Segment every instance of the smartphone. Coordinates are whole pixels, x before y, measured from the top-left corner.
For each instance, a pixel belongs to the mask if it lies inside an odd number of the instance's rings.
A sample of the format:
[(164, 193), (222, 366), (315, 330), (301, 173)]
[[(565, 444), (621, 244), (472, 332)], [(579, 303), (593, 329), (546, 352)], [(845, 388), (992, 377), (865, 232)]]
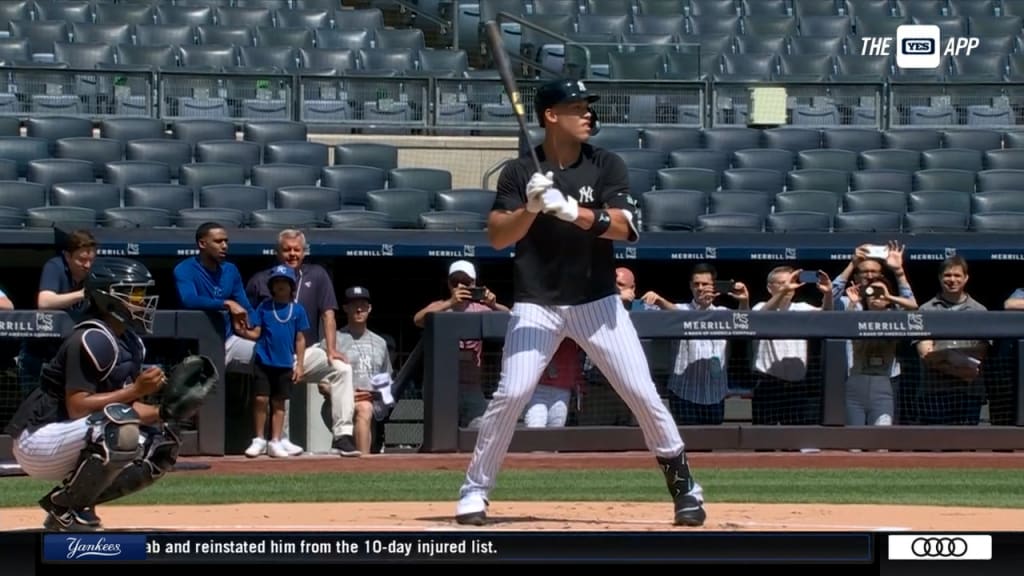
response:
[(486, 287), (469, 287), (470, 295), (471, 300), (478, 302), (482, 302), (486, 297)]
[(714, 289), (716, 293), (723, 294), (732, 292), (736, 281), (730, 280), (716, 280), (714, 283)]
[(888, 259), (888, 247), (883, 245), (869, 245), (867, 248), (867, 258)]
[(818, 271), (803, 271), (799, 274), (798, 281), (801, 283), (812, 284), (816, 284), (818, 281)]

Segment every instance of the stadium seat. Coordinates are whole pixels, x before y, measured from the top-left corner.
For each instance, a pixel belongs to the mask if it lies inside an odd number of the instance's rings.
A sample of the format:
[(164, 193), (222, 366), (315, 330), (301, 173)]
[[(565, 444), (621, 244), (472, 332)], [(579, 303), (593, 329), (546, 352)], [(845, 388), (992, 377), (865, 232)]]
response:
[(29, 161), (26, 177), (26, 181), (42, 184), (48, 192), (52, 185), (65, 182), (93, 182), (95, 177), (92, 163), (84, 160), (47, 158)]
[(15, 160), (7, 159), (0, 159), (0, 181), (14, 181), (18, 180), (18, 165)]
[(921, 168), (921, 153), (916, 150), (893, 148), (881, 148), (883, 149), (866, 150), (859, 153), (859, 163), (862, 170), (892, 170), (908, 172), (915, 172)]
[(766, 219), (766, 231), (779, 233), (794, 232), (814, 232), (825, 233), (831, 231), (832, 216), (824, 213), (803, 211), (789, 211), (787, 212), (776, 212), (768, 215)]
[(193, 190), (190, 186), (180, 184), (158, 183), (151, 183), (147, 184), (135, 184), (127, 185), (124, 189), (124, 207), (142, 207), (157, 208), (167, 210), (169, 214), (176, 214), (181, 210), (196, 207)]
[(134, 184), (170, 183), (170, 169), (166, 163), (150, 161), (119, 161), (107, 163), (104, 181), (116, 185), (122, 190)]
[(252, 212), (270, 207), (268, 194), (266, 189), (262, 187), (238, 184), (205, 185), (198, 191), (198, 207), (203, 208), (221, 208), (237, 210), (246, 215), (246, 222)]
[(290, 228), (316, 228), (320, 223), (315, 213), (311, 211), (298, 209), (275, 209), (254, 210), (250, 215), (249, 226), (255, 228), (285, 229)]
[(702, 149), (698, 148), (694, 149), (682, 148), (684, 149), (676, 149), (670, 152), (668, 162), (669, 168), (682, 168), (705, 169), (720, 173), (730, 168), (730, 156), (725, 152), (716, 150)]
[(883, 145), (878, 147), (914, 150), (920, 152), (926, 150), (941, 148), (942, 133), (938, 130), (926, 129), (903, 129), (901, 130), (889, 130), (882, 133)]
[(398, 147), (390, 144), (358, 142), (335, 145), (333, 165), (354, 165), (375, 167), (387, 172), (398, 167)]
[(395, 227), (402, 228), (419, 228), (419, 214), (433, 210), (432, 204), (435, 191), (413, 188), (387, 188), (389, 189), (371, 191), (367, 193), (367, 210), (388, 214)]
[(388, 176), (388, 188), (415, 188), (432, 192), (452, 189), (452, 174), (446, 170), (430, 168), (397, 168), (389, 171)]
[(821, 148), (822, 135), (821, 131), (804, 128), (795, 128), (785, 127), (769, 129), (762, 131), (763, 147), (785, 149), (797, 154), (802, 151)]
[(180, 170), (179, 183), (190, 187), (195, 191), (200, 190), (207, 186), (232, 184), (241, 185), (246, 183), (245, 169), (242, 165), (223, 162), (207, 162), (205, 163), (191, 163), (182, 165)]
[(927, 233), (960, 233), (968, 231), (969, 221), (969, 213), (956, 211), (923, 210), (907, 212), (904, 216), (904, 231), (914, 234)]
[(796, 153), (796, 169), (824, 169), (851, 172), (858, 169), (858, 155), (852, 151), (840, 149), (805, 149)]
[(990, 190), (992, 191), (977, 192), (971, 196), (971, 214), (978, 214), (996, 212), (1024, 212), (1024, 195), (1018, 190)]
[(286, 28), (305, 28), (311, 30), (330, 28), (330, 18), (332, 17), (334, 10), (329, 11), (322, 9), (284, 9), (275, 11), (274, 19), (276, 26)]
[(700, 149), (702, 145), (702, 134), (699, 130), (690, 128), (676, 128), (659, 126), (657, 127), (645, 127), (640, 134), (642, 148), (660, 150), (666, 152), (681, 149)]
[(496, 194), (496, 190), (474, 189), (457, 189), (436, 191), (434, 205), (438, 211), (454, 211), (475, 213), (486, 219), (493, 208)]
[(148, 24), (155, 23), (155, 11), (152, 5), (145, 3), (116, 3), (118, 4), (97, 3), (95, 6), (95, 22), (100, 23), (121, 23), (133, 25)]
[(901, 215), (907, 211), (907, 194), (901, 191), (883, 190), (859, 190), (846, 192), (843, 199), (843, 212), (857, 212), (872, 211), (897, 213)]
[(122, 160), (124, 155), (124, 146), (119, 140), (87, 137), (72, 137), (57, 140), (55, 154), (56, 158), (65, 158), (89, 161), (93, 166), (95, 178), (102, 178), (105, 173), (107, 163)]
[(189, 143), (194, 148), (198, 142), (212, 140), (230, 140), (235, 139), (235, 127), (233, 123), (227, 120), (205, 119), (193, 119), (191, 120), (179, 120), (174, 122), (171, 127), (172, 137)]
[(965, 215), (964, 226), (966, 227), (966, 215), (971, 212), (971, 193), (967, 192), (951, 190), (922, 190), (911, 192), (907, 195), (909, 211), (914, 212), (955, 212)]
[(738, 169), (765, 169), (785, 173), (794, 168), (794, 155), (790, 150), (766, 148), (738, 150), (733, 153), (732, 166)]
[(899, 233), (902, 228), (903, 214), (892, 212), (870, 211), (860, 211), (856, 212), (840, 212), (833, 217), (833, 232), (876, 232)]
[(1022, 182), (1024, 182), (1024, 170), (1008, 169), (994, 169), (981, 171), (976, 174), (977, 182), (977, 192), (984, 192), (994, 190), (1023, 190)]
[(983, 160), (982, 153), (972, 149), (950, 148), (927, 150), (921, 152), (921, 165), (923, 169), (941, 168), (963, 170), (975, 172), (983, 170)]
[(850, 173), (838, 170), (816, 169), (802, 169), (789, 172), (786, 176), (786, 190), (818, 190), (832, 192), (841, 198), (849, 189)]
[(263, 157), (263, 163), (299, 164), (316, 168), (318, 172), (329, 164), (329, 150), (326, 144), (303, 140), (299, 141), (276, 141), (265, 145)]
[(757, 215), (764, 218), (771, 213), (774, 196), (755, 190), (722, 190), (713, 192), (709, 196), (709, 214), (734, 213), (744, 212)]
[(774, 203), (775, 213), (796, 212), (810, 212), (821, 213), (831, 217), (837, 213), (842, 199), (832, 191), (808, 190), (788, 190), (775, 196)]
[(179, 211), (176, 221), (176, 225), (181, 228), (194, 229), (204, 222), (215, 221), (226, 227), (233, 228), (238, 228), (242, 226), (246, 219), (245, 215), (240, 211), (227, 208), (193, 208)]
[(852, 128), (850, 129), (827, 129), (822, 132), (823, 147), (827, 148), (848, 150), (857, 153), (867, 150), (883, 148), (882, 134), (879, 130)]
[(1024, 212), (987, 212), (989, 213), (973, 214), (970, 217), (970, 230), (977, 232), (1006, 233), (1017, 233), (1024, 228)]
[(122, 205), (120, 190), (115, 186), (107, 183), (89, 182), (67, 182), (52, 185), (50, 192), (50, 205), (57, 206), (78, 206), (92, 209), (98, 213), (100, 213), (109, 208), (116, 208)]
[(719, 213), (717, 214), (707, 214), (698, 216), (698, 223), (697, 230), (704, 232), (764, 232), (764, 220), (760, 215), (748, 213)]
[(684, 189), (697, 190), (709, 194), (720, 188), (720, 174), (714, 170), (702, 168), (668, 168), (657, 171), (655, 189)]
[(389, 214), (381, 212), (361, 210), (343, 210), (328, 214), (328, 222), (331, 227), (344, 229), (355, 228), (386, 229), (393, 228), (395, 223)]
[(893, 190), (909, 192), (913, 189), (913, 173), (903, 170), (889, 170), (878, 169), (874, 170), (862, 170), (851, 173), (850, 178), (850, 190), (876, 189)]
[(964, 170), (942, 169), (929, 169), (916, 171), (913, 176), (913, 190), (956, 190), (970, 192), (975, 191), (975, 173)]
[(195, 143), (195, 158), (200, 163), (227, 163), (236, 164), (242, 167), (245, 179), (252, 176), (252, 168), (261, 162), (261, 146), (254, 142), (241, 141), (234, 139), (227, 140), (206, 140)]
[(657, 231), (692, 231), (698, 227), (698, 217), (707, 213), (708, 194), (699, 190), (671, 189), (664, 189), (645, 193), (640, 199), (640, 205), (642, 212), (642, 226), (644, 230)]
[(437, 211), (435, 212), (426, 212), (419, 215), (419, 227), (428, 230), (448, 230), (452, 231), (461, 230), (485, 230), (487, 221), (476, 212), (462, 211)]
[(54, 156), (56, 149), (56, 141), (63, 138), (76, 137), (91, 137), (93, 131), (92, 122), (85, 118), (65, 116), (29, 116), (26, 122), (26, 136), (33, 138), (42, 138), (47, 142), (49, 155)]
[(97, 221), (97, 215), (95, 211), (89, 208), (70, 206), (44, 206), (26, 209), (27, 221), (27, 226), (35, 228), (53, 228), (60, 227), (68, 229), (91, 229), (96, 227)]
[(99, 128), (100, 137), (118, 140), (125, 144), (133, 140), (162, 139), (167, 137), (163, 124), (159, 119), (151, 118), (108, 118), (101, 121)]
[(0, 205), (0, 229), (19, 229), (25, 227), (27, 215), (23, 209)]
[(342, 204), (366, 206), (366, 192), (385, 188), (387, 175), (382, 169), (370, 166), (343, 165), (324, 167), (321, 171), (321, 185), (325, 187), (340, 190), (342, 194)]
[(300, 164), (263, 164), (252, 167), (251, 184), (266, 188), (270, 194), (274, 194), (280, 188), (292, 186), (315, 186), (319, 180), (320, 170), (316, 167)]
[(984, 151), (983, 156), (983, 170), (1000, 169), (1024, 170), (1024, 149), (989, 149)]
[(139, 228), (168, 227), (172, 225), (173, 221), (171, 214), (166, 210), (158, 208), (136, 207), (118, 207), (105, 210), (102, 214), (102, 226), (109, 228)]
[(305, 210), (313, 213), (318, 221), (325, 221), (327, 213), (340, 210), (342, 206), (340, 191), (336, 189), (311, 186), (291, 186), (277, 189), (273, 194), (273, 204), (276, 209), (294, 209)]
[(24, 211), (33, 208), (47, 205), (47, 192), (46, 187), (41, 184), (30, 182), (8, 181), (0, 182), (0, 206), (4, 206), (19, 209)]
[(721, 186), (723, 190), (741, 190), (758, 191), (771, 197), (783, 191), (786, 185), (786, 172), (775, 170), (748, 168), (733, 168), (723, 172), (721, 176)]
[(187, 6), (177, 5), (173, 6), (169, 5), (158, 5), (156, 8), (156, 19), (157, 23), (165, 25), (185, 25), (189, 26), (210, 25), (214, 24), (214, 14), (211, 6), (201, 5), (191, 5)]
[(167, 164), (169, 171), (170, 178), (179, 179), (181, 166), (191, 162), (193, 153), (191, 146), (187, 142), (171, 139), (162, 138), (158, 139), (141, 139), (128, 141), (125, 148), (125, 160), (156, 161)]

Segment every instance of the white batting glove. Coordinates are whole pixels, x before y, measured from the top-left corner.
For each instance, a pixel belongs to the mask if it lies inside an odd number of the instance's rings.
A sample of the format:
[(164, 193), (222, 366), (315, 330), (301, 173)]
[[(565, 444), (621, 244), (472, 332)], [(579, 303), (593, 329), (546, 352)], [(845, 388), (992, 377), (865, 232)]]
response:
[(567, 222), (574, 222), (578, 217), (578, 203), (574, 198), (565, 196), (561, 191), (552, 188), (543, 193), (544, 209), (545, 213), (553, 215)]
[(545, 174), (535, 173), (533, 175), (527, 184), (527, 210), (532, 213), (540, 213), (544, 208), (544, 203), (541, 196), (554, 185), (553, 178), (553, 172), (550, 171)]

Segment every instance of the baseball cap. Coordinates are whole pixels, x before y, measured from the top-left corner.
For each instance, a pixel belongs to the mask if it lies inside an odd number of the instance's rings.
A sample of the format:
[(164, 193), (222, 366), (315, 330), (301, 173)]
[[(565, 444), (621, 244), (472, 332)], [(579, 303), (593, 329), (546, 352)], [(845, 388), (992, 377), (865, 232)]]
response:
[(459, 260), (451, 264), (449, 268), (448, 275), (449, 277), (456, 273), (461, 272), (467, 275), (471, 280), (477, 280), (476, 271), (474, 265), (468, 261), (464, 260)]
[(370, 293), (366, 288), (359, 286), (353, 286), (345, 290), (345, 301), (360, 300), (365, 300), (370, 301)]
[(288, 280), (294, 288), (296, 282), (296, 278), (294, 272), (290, 267), (283, 265), (278, 265), (273, 268), (268, 278), (268, 288), (276, 278), (284, 278)]
[(586, 86), (582, 80), (560, 79), (542, 85), (535, 94), (534, 103), (535, 112), (539, 122), (543, 127), (543, 114), (546, 109), (562, 103), (584, 100), (590, 103), (598, 101), (600, 96), (588, 92)]

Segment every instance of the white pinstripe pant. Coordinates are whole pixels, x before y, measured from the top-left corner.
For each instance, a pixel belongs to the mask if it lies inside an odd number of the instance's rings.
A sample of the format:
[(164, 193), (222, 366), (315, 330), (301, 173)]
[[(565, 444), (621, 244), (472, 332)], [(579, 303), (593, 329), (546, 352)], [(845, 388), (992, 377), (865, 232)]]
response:
[(505, 338), (501, 378), (482, 420), (473, 457), (460, 494), (479, 493), (485, 495), (493, 488), (513, 435), (518, 418), (532, 395), (544, 370), (565, 337), (575, 341), (604, 375), (635, 416), (642, 430), (647, 448), (659, 457), (673, 457), (683, 450), (684, 444), (672, 416), (661, 400), (651, 377), (648, 362), (628, 313), (616, 294), (596, 301), (576, 306), (544, 306), (519, 302), (513, 306)]
[[(33, 478), (45, 480), (60, 481), (69, 473), (74, 470), (79, 461), (80, 455), (87, 445), (87, 438), (97, 441), (101, 438), (105, 421), (90, 425), (87, 417), (73, 420), (51, 423), (34, 430), (27, 429), (22, 431), (13, 447), (14, 456), (24, 472)], [(147, 433), (140, 431), (139, 444), (143, 446), (147, 439)]]

